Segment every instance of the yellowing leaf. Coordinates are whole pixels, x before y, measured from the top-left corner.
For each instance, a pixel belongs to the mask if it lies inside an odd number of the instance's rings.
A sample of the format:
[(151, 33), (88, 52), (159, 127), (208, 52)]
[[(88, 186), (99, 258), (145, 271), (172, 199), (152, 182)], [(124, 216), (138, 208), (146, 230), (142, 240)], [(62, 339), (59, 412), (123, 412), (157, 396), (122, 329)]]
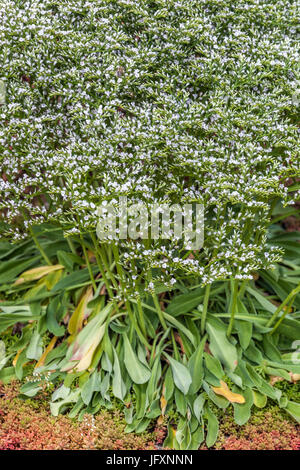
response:
[(91, 345), (82, 358), (76, 366), (74, 370), (78, 372), (80, 372), (86, 370), (90, 365), (92, 361), (93, 355), (100, 342), (101, 341), (105, 331), (105, 324), (99, 328), (99, 330), (95, 336), (93, 343)]
[(23, 348), (21, 348), (17, 353), (12, 362), (12, 364), (15, 368), (18, 359), (20, 355), (23, 350)]
[(157, 420), (157, 425), (160, 426), (164, 423), (164, 416), (162, 415), (161, 414)]
[(89, 287), (83, 296), (82, 296), (80, 301), (72, 315), (69, 321), (68, 328), (69, 334), (73, 335), (77, 333), (82, 329), (83, 321), (89, 314), (91, 310), (87, 309), (87, 305), (92, 298), (93, 296), (93, 288)]
[(54, 347), (57, 340), (57, 338), (55, 335), (51, 340), (44, 352), (35, 366), (35, 369), (43, 365), (47, 356), (49, 353)]
[(162, 414), (162, 416), (164, 416), (167, 404), (167, 400), (165, 399), (164, 395), (162, 395), (160, 401), (161, 408)]
[(215, 394), (220, 395), (224, 397), (229, 401), (232, 403), (241, 403), (239, 404), (245, 403), (245, 399), (242, 395), (235, 393), (231, 392), (229, 388), (226, 383), (221, 380), (220, 381), (221, 387), (212, 387), (213, 390)]
[(292, 373), (290, 373), (291, 378), (292, 382), (296, 383), (296, 382), (300, 380), (300, 374)]
[(62, 269), (65, 269), (63, 265), (56, 264), (58, 265), (44, 266), (40, 267), (31, 269), (21, 274), (19, 278), (15, 281), (14, 285), (22, 284), (22, 283), (40, 279), (46, 275), (52, 272)]

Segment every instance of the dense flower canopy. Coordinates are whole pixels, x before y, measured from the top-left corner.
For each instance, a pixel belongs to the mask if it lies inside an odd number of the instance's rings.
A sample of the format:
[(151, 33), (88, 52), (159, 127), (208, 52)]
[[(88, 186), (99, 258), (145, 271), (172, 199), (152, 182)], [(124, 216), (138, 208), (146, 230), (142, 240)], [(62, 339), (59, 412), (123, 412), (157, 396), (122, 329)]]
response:
[(211, 0), (93, 0), (50, 0), (5, 1), (0, 8), (0, 77), (7, 85), (6, 103), (0, 107), (0, 209), (3, 235), (17, 240), (25, 235), (29, 226), (46, 220), (59, 223), (68, 234), (94, 230), (96, 223), (96, 207), (104, 200), (111, 201), (125, 195), (133, 202), (157, 203), (198, 202), (205, 205), (205, 242), (203, 250), (185, 259), (175, 241), (164, 246), (159, 241), (147, 250), (140, 244), (129, 244), (123, 249), (153, 266), (160, 266), (167, 261), (170, 275), (180, 269), (200, 275), (204, 283), (233, 275), (241, 279), (248, 278), (255, 269), (272, 265), (278, 254), (268, 245), (265, 233), (271, 202), (278, 195), (288, 202), (288, 191), (284, 184), (286, 178), (299, 175), (297, 108), (294, 98), (298, 85), (297, 2), (285, 0)]

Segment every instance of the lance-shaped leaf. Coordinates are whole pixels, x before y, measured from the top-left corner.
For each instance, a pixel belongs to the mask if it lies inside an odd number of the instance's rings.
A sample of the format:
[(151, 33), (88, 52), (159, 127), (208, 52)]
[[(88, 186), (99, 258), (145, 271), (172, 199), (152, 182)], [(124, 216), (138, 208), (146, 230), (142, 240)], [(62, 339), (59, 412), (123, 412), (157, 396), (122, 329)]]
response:
[(129, 375), (134, 383), (141, 384), (146, 383), (150, 379), (151, 373), (150, 369), (138, 359), (137, 355), (136, 355), (131, 346), (126, 334), (125, 332), (123, 337), (124, 343), (124, 362)]
[(289, 401), (285, 409), (299, 424), (300, 422), (300, 404), (295, 402)]
[(56, 264), (58, 265), (44, 266), (43, 266), (31, 269), (26, 271), (21, 274), (19, 278), (15, 281), (14, 285), (16, 285), (40, 279), (46, 275), (55, 271), (64, 269), (64, 265)]
[(189, 392), (189, 388), (192, 382), (192, 378), (190, 373), (187, 367), (183, 364), (174, 359), (166, 353), (163, 354), (167, 357), (172, 369), (172, 372), (175, 384), (180, 391), (185, 395)]
[(87, 308), (87, 305), (92, 298), (93, 296), (93, 291), (92, 287), (89, 287), (86, 291), (84, 295), (82, 296), (80, 301), (72, 315), (69, 321), (68, 326), (68, 330), (71, 335), (78, 333), (82, 328), (82, 326), (84, 319), (88, 317), (92, 310)]
[(114, 348), (113, 349), (114, 360), (113, 371), (113, 376), (112, 387), (113, 393), (118, 399), (123, 400), (126, 394), (126, 387), (123, 380), (121, 373), (121, 370), (119, 360), (116, 352)]
[(220, 360), (230, 371), (234, 371), (238, 363), (237, 351), (233, 344), (230, 342), (226, 336), (226, 327), (223, 322), (216, 318), (210, 315), (207, 321), (206, 327), (209, 335), (210, 347), (212, 354)]
[(188, 366), (192, 379), (192, 383), (190, 387), (189, 393), (192, 394), (197, 393), (201, 386), (203, 379), (204, 374), (203, 365), (203, 352), (206, 339), (205, 336), (201, 341), (198, 347), (195, 351), (190, 358), (188, 362)]
[(220, 380), (220, 387), (212, 387), (212, 388), (215, 393), (215, 394), (220, 395), (224, 397), (229, 401), (232, 403), (241, 403), (239, 404), (245, 403), (245, 399), (242, 395), (235, 393), (231, 392), (228, 386), (224, 381)]
[(35, 366), (35, 369), (42, 366), (44, 363), (47, 357), (50, 352), (54, 347), (57, 340), (57, 337), (54, 336), (51, 340), (44, 352)]
[(219, 430), (219, 425), (218, 420), (214, 413), (213, 413), (208, 405), (206, 405), (205, 408), (205, 417), (207, 420), (207, 428), (206, 443), (207, 447), (212, 447), (215, 443), (216, 442)]
[(104, 336), (105, 330), (105, 321), (113, 308), (112, 304), (109, 304), (101, 311), (80, 331), (75, 340), (71, 345), (66, 356), (66, 364), (62, 367), (61, 371), (68, 371), (74, 368), (79, 372), (87, 369), (91, 364), (94, 352)]

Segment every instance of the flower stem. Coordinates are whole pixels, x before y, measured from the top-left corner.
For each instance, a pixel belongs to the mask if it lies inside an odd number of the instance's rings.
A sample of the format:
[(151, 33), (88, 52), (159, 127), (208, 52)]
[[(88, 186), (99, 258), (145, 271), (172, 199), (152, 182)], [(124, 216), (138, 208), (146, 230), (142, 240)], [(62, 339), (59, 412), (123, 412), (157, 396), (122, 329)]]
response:
[(290, 301), (285, 311), (277, 322), (274, 326), (270, 333), (271, 336), (274, 332), (275, 332), (282, 322), (287, 314), (290, 312), (292, 306), (295, 299), (295, 297), (293, 297)]
[(201, 331), (202, 335), (204, 334), (206, 322), (207, 312), (208, 305), (209, 299), (210, 294), (211, 284), (207, 284), (205, 288), (205, 292), (203, 305), (203, 309), (201, 319)]
[(234, 319), (236, 311), (237, 300), (238, 296), (238, 282), (236, 279), (234, 282), (233, 292), (233, 296), (231, 306), (231, 315), (230, 320), (227, 331), (227, 337), (229, 337), (231, 336), (234, 323)]
[(49, 258), (42, 247), (34, 233), (31, 227), (29, 228), (31, 235), (31, 236), (36, 246), (42, 257), (43, 257), (47, 264), (51, 266), (52, 264)]
[(74, 244), (71, 238), (70, 237), (66, 237), (66, 240), (72, 253), (76, 255), (77, 254), (76, 251)]
[(95, 292), (97, 288), (96, 284), (92, 270), (91, 266), (86, 249), (83, 238), (82, 234), (80, 233), (81, 246), (82, 246), (83, 251), (84, 255), (87, 265), (90, 277), (94, 290)]
[(300, 283), (296, 288), (292, 290), (288, 296), (286, 298), (276, 310), (270, 320), (266, 323), (266, 327), (270, 327), (277, 318), (284, 307), (286, 305), (300, 292)]

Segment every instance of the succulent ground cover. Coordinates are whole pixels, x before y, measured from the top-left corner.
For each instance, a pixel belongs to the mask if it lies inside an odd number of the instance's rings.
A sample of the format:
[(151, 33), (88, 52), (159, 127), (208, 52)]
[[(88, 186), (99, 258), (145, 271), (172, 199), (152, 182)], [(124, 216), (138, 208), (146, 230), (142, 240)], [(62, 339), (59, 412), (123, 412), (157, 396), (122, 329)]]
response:
[[(19, 393), (20, 385), (14, 382), (0, 388), (0, 450), (51, 450), (55, 449), (60, 450), (147, 450), (160, 449), (164, 440), (167, 431), (165, 423), (158, 425), (154, 422), (150, 432), (144, 432), (140, 434), (124, 433), (126, 423), (119, 409), (109, 411), (103, 410), (94, 417), (87, 414), (80, 423), (65, 416), (52, 417), (49, 412), (49, 398), (45, 390), (32, 399), (22, 400)], [(214, 450), (298, 450), (300, 445), (300, 431), (298, 426), (282, 412), (279, 407), (273, 404), (262, 410), (256, 408), (249, 422), (241, 427), (235, 424), (232, 415), (220, 413), (220, 434), (213, 448)], [(289, 392), (297, 395), (297, 388), (289, 385)], [(208, 450), (204, 443), (199, 450)]]
[[(300, 403), (274, 384), (278, 378), (294, 383), (299, 379), (300, 299), (300, 257), (299, 232), (285, 232), (279, 222), (289, 216), (299, 217), (298, 79), (297, 6), (294, 1), (169, 1), (85, 1), (24, 0), (1, 3), (0, 52), (1, 78), (6, 84), (6, 100), (0, 107), (0, 290), (2, 298), (0, 310), (0, 381), (25, 380), (20, 392), (29, 398), (37, 395), (46, 386), (52, 388), (50, 408), (54, 416), (64, 413), (82, 420), (86, 414), (95, 415), (101, 410), (122, 404), (127, 432), (143, 433), (156, 420), (158, 425), (167, 422), (166, 447), (186, 450), (214, 446), (218, 437), (220, 413), (232, 413), (235, 424), (242, 427), (250, 418), (253, 407), (265, 407), (268, 398), (299, 422)], [(117, 205), (119, 197), (126, 197), (132, 203), (157, 204), (192, 203), (205, 205), (205, 240), (201, 250), (190, 249), (170, 233), (170, 239), (96, 239), (97, 208), (102, 202)]]

